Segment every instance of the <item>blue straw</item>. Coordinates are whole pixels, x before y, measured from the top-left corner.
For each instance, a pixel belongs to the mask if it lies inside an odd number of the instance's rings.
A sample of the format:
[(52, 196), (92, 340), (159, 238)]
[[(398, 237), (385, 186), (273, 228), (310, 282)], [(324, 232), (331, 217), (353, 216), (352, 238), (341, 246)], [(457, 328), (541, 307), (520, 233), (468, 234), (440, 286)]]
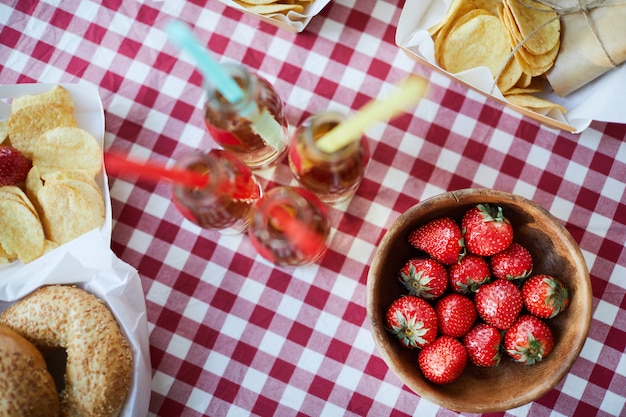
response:
[(228, 102), (235, 103), (239, 101), (243, 98), (244, 94), (242, 90), (239, 86), (211, 55), (209, 51), (204, 48), (193, 34), (187, 25), (178, 21), (172, 21), (167, 25), (166, 30), (172, 41), (176, 44), (183, 50), (189, 53), (196, 61), (199, 71), (202, 73), (206, 80), (213, 84), (217, 90), (221, 93)]

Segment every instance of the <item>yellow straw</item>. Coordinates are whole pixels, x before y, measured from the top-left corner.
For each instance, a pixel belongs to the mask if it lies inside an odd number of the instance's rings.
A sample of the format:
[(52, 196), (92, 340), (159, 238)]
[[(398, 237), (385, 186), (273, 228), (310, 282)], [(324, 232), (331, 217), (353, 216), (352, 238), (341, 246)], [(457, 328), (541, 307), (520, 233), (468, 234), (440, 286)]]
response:
[(406, 80), (391, 94), (386, 98), (382, 100), (373, 100), (364, 105), (358, 112), (334, 128), (316, 142), (317, 147), (324, 152), (329, 153), (333, 153), (352, 142), (358, 140), (369, 126), (377, 122), (384, 122), (392, 119), (404, 112), (408, 107), (417, 103), (425, 94), (427, 83), (425, 79), (413, 75)]

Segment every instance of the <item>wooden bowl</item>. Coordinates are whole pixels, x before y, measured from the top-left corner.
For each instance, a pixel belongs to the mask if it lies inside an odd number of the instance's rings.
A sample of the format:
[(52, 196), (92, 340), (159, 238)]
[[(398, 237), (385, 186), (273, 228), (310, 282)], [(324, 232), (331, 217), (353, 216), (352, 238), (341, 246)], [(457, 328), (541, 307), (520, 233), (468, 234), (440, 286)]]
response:
[[(517, 407), (539, 398), (552, 389), (567, 373), (579, 355), (588, 332), (592, 311), (592, 292), (587, 266), (576, 242), (555, 217), (530, 200), (504, 192), (487, 189), (466, 189), (446, 193), (423, 201), (409, 209), (394, 222), (379, 244), (369, 271), (367, 285), (367, 311), (374, 340), (384, 361), (405, 385), (422, 397), (451, 410), (476, 413), (499, 412)], [(418, 226), (441, 216), (449, 216), (459, 221), (466, 210), (479, 203), (490, 203), (500, 205), (514, 227), (514, 240), (527, 248), (533, 256), (534, 263), (533, 274), (546, 273), (562, 279), (569, 287), (571, 300), (568, 309), (548, 322), (556, 342), (552, 353), (541, 362), (532, 366), (513, 363), (504, 352), (500, 365), (494, 368), (481, 368), (469, 363), (461, 377), (449, 384), (437, 385), (425, 380), (417, 364), (417, 350), (402, 347), (384, 328), (384, 315), (389, 305), (406, 291), (397, 278), (397, 273), (407, 260), (419, 252), (407, 242), (407, 235)]]

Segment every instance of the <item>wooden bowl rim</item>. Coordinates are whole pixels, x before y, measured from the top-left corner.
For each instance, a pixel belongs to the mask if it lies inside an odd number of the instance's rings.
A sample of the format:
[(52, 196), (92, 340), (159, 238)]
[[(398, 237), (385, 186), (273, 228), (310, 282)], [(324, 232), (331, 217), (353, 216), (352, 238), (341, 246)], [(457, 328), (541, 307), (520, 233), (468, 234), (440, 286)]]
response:
[[(560, 221), (542, 207), (527, 198), (507, 192), (491, 189), (469, 188), (444, 193), (426, 199), (411, 207), (394, 221), (381, 240), (373, 257), (368, 274), (366, 289), (367, 300), (366, 305), (370, 328), (376, 346), (384, 362), (402, 381), (406, 386), (420, 396), (443, 407), (456, 411), (478, 413), (500, 412), (515, 408), (540, 398), (556, 386), (570, 369), (578, 357), (586, 339), (591, 321), (592, 311), (592, 296), (591, 283), (587, 266), (577, 243)], [(384, 318), (378, 315), (375, 295), (378, 289), (375, 280), (375, 275), (379, 273), (386, 259), (385, 250), (390, 243), (400, 238), (404, 238), (407, 230), (406, 224), (417, 212), (424, 211), (428, 213), (442, 204), (456, 202), (460, 207), (481, 203), (521, 203), (528, 206), (529, 210), (537, 212), (552, 224), (557, 230), (569, 253), (574, 255), (572, 261), (583, 280), (580, 284), (584, 298), (580, 303), (582, 319), (577, 325), (579, 338), (569, 341), (569, 351), (558, 370), (549, 375), (548, 379), (540, 382), (518, 395), (488, 404), (481, 404), (479, 400), (475, 403), (470, 404), (443, 397), (434, 389), (430, 389), (433, 385), (426, 381), (422, 383), (414, 383), (415, 369), (408, 370), (396, 364), (391, 351), (385, 347), (389, 341), (389, 337), (384, 327)]]

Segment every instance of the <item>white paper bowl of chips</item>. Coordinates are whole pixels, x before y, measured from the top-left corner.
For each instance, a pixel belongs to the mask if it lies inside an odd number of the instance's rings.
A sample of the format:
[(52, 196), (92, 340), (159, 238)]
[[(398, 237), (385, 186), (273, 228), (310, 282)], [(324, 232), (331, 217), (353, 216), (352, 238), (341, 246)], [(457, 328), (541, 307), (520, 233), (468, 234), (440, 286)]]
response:
[(222, 3), (248, 14), (256, 17), (263, 21), (275, 26), (293, 33), (298, 33), (303, 31), (315, 15), (316, 16), (331, 1), (329, 0), (242, 0), (218, 0)]
[[(104, 112), (97, 88), (87, 84), (19, 84), (0, 86), (0, 123), (4, 126), (7, 137), (0, 138), (1, 144), (16, 147), (33, 162), (33, 168), (24, 182), (8, 187), (0, 187), (0, 198), (14, 200), (3, 205), (3, 210), (15, 210), (10, 213), (16, 224), (22, 221), (27, 225), (16, 225), (11, 233), (6, 227), (0, 235), (0, 248), (19, 245), (15, 251), (0, 250), (0, 266), (4, 273), (28, 263), (91, 230), (97, 229), (106, 243), (110, 245), (111, 231), (111, 207), (107, 178), (103, 169), (102, 156), (104, 137)], [(38, 257), (28, 253), (29, 246), (39, 247), (38, 235), (30, 229), (35, 226), (33, 218), (37, 219), (44, 234), (43, 248)], [(24, 259), (16, 259), (17, 253), (25, 253)], [(26, 240), (21, 234), (33, 237), (31, 241)], [(16, 195), (21, 204), (15, 202)]]

